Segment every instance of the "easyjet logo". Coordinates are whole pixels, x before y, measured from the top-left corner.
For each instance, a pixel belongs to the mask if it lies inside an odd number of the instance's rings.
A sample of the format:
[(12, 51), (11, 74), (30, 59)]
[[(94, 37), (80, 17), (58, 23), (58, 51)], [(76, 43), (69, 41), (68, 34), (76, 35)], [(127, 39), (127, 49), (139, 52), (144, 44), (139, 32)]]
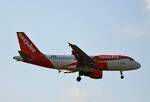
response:
[(120, 57), (118, 56), (99, 56), (99, 58), (108, 58), (106, 59), (116, 58), (116, 59)]
[(24, 45), (26, 45), (32, 52), (33, 54), (36, 50), (33, 48), (32, 44), (29, 43), (27, 39), (25, 39), (25, 38), (20, 32), (19, 36), (24, 43)]

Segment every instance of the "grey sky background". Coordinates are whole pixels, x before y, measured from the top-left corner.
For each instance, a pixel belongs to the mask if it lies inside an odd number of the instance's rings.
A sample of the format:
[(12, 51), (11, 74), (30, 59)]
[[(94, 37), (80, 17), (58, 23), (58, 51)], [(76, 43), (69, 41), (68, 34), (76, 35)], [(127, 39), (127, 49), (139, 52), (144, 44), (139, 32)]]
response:
[[(150, 49), (149, 45), (150, 43), (150, 0), (115, 0), (111, 1), (105, 0), (37, 0), (12, 0), (14, 1), (6, 0), (0, 2), (0, 44), (1, 50), (0, 57), (1, 55), (0, 88), (0, 101), (3, 102), (53, 102), (95, 102), (99, 101), (112, 102), (145, 102), (149, 101), (150, 91), (150, 73), (149, 63)], [(142, 66), (140, 70), (124, 72), (125, 79), (121, 81), (119, 72), (104, 72), (103, 80), (96, 80), (85, 77), (83, 77), (80, 83), (76, 82), (77, 73), (73, 74), (60, 74), (55, 70), (45, 68), (15, 61), (11, 58), (15, 55), (18, 55), (19, 46), (16, 34), (17, 31), (25, 32), (29, 37), (42, 52), (48, 54), (71, 54), (71, 50), (67, 43), (70, 42), (77, 45), (89, 55), (112, 54), (118, 54), (130, 56), (142, 64)]]

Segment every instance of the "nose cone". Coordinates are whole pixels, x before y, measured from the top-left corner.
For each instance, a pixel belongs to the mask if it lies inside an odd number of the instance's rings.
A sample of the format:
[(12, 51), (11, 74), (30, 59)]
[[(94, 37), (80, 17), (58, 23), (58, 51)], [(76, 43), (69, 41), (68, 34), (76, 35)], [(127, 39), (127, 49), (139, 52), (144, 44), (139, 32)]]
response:
[(136, 69), (139, 69), (141, 66), (141, 64), (137, 62), (135, 64)]

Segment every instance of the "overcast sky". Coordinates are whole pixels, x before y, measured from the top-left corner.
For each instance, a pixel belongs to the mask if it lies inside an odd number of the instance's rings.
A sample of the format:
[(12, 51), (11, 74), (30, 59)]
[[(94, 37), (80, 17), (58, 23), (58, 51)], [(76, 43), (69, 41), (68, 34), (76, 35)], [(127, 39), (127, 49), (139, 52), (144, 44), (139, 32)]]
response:
[[(0, 66), (0, 102), (96, 102), (100, 101), (107, 102), (148, 102), (150, 95), (150, 64), (149, 60), (150, 54), (150, 0), (52, 0), (0, 0), (0, 44), (1, 50), (0, 57), (1, 55)], [(18, 55), (19, 46), (16, 34), (17, 31), (25, 32), (29, 37), (42, 52), (48, 54), (71, 54), (71, 49), (66, 42), (70, 42), (77, 45), (89, 55), (112, 54), (118, 54), (130, 56), (143, 65), (139, 70), (124, 72), (125, 79), (121, 80), (119, 72), (104, 72), (103, 80), (96, 80), (86, 77), (82, 77), (82, 81), (78, 83), (76, 79), (79, 73), (69, 74), (58, 73), (58, 71), (16, 61), (12, 59), (13, 56)]]

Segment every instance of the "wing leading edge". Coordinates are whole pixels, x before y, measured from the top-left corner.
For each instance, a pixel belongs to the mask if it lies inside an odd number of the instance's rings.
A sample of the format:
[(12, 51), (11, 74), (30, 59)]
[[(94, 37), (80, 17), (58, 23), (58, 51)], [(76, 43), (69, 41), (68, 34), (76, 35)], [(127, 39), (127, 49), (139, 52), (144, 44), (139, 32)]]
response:
[(94, 67), (94, 65), (95, 61), (89, 56), (84, 52), (76, 45), (69, 43), (69, 45), (72, 49), (72, 53), (75, 57), (78, 62), (78, 67), (86, 66), (90, 67)]

